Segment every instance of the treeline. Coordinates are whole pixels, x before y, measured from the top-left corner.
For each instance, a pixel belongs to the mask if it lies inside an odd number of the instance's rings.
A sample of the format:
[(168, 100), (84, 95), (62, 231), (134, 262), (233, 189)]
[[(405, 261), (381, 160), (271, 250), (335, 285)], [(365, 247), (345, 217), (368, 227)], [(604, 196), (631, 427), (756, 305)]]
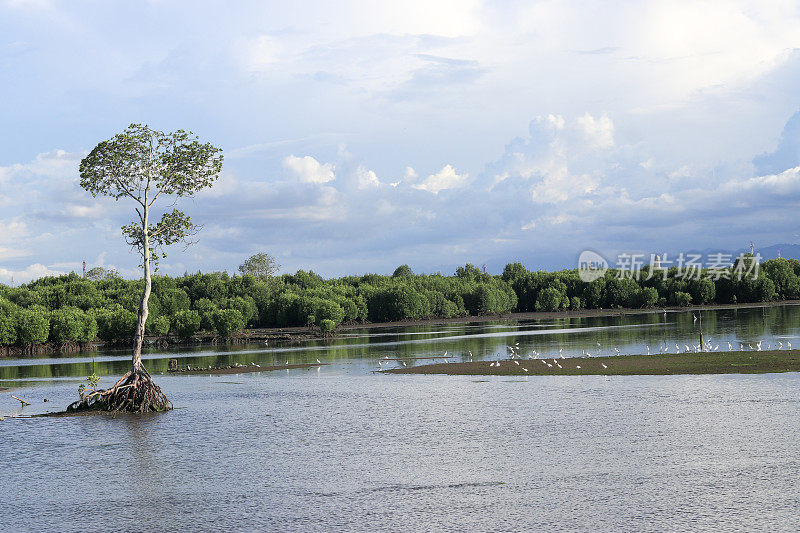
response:
[[(676, 268), (651, 273), (646, 266), (635, 279), (613, 269), (591, 282), (582, 282), (576, 269), (556, 272), (529, 271), (519, 263), (507, 264), (501, 276), (490, 275), (469, 264), (458, 268), (454, 275), (416, 275), (404, 264), (390, 276), (374, 274), (327, 279), (306, 270), (274, 277), (231, 276), (226, 273), (188, 274), (181, 277), (154, 276), (146, 332), (151, 335), (172, 335), (186, 340), (203, 331), (227, 337), (249, 327), (316, 326), (325, 334), (340, 324), (504, 314), (514, 311), (552, 311), (587, 308), (636, 308), (715, 303), (760, 302), (800, 298), (800, 261), (776, 259), (762, 263), (757, 276), (751, 270), (739, 277), (740, 263), (725, 272), (700, 271), (691, 280)], [(129, 281), (114, 275), (98, 280), (87, 280), (75, 274), (43, 278), (15, 288), (0, 285), (0, 345), (27, 345), (43, 343), (79, 343), (99, 339), (109, 342), (129, 341), (134, 333), (143, 281)]]

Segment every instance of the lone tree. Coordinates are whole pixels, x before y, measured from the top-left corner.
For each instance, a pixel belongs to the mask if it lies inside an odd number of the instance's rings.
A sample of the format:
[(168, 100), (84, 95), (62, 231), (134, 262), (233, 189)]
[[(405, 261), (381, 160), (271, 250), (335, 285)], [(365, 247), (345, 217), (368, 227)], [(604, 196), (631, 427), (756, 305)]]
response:
[(238, 267), (239, 271), (244, 275), (250, 275), (258, 278), (265, 279), (274, 275), (281, 268), (274, 257), (266, 253), (258, 253), (250, 257)]
[(95, 197), (99, 195), (133, 200), (137, 217), (132, 223), (122, 227), (126, 241), (139, 252), (142, 258), (144, 285), (140, 303), (134, 341), (131, 369), (110, 388), (84, 394), (81, 400), (71, 405), (70, 409), (95, 408), (113, 411), (161, 411), (171, 409), (171, 404), (159, 387), (154, 382), (142, 363), (141, 352), (148, 313), (148, 302), (151, 291), (151, 263), (157, 263), (158, 257), (165, 257), (163, 247), (182, 241), (190, 245), (189, 237), (195, 234), (198, 229), (186, 214), (176, 209), (163, 213), (158, 223), (152, 223), (152, 213), (157, 200), (174, 207), (179, 197), (191, 197), (199, 190), (210, 187), (221, 171), (223, 158), (220, 150), (209, 143), (200, 143), (192, 133), (181, 130), (169, 133), (153, 130), (148, 125), (131, 124), (124, 132), (98, 144), (80, 163), (81, 186)]

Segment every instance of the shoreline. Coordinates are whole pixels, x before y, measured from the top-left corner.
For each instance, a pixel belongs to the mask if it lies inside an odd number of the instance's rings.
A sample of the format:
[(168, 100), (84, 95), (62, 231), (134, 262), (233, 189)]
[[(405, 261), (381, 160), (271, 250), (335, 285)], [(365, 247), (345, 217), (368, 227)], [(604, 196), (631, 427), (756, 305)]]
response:
[[(243, 330), (241, 334), (226, 341), (207, 333), (201, 333), (196, 336), (197, 342), (181, 342), (169, 335), (158, 337), (146, 337), (147, 348), (171, 348), (223, 345), (274, 343), (281, 345), (312, 341), (325, 341), (345, 338), (340, 334), (356, 331), (405, 327), (479, 323), (498, 321), (523, 321), (546, 320), (561, 318), (583, 318), (642, 315), (647, 314), (685, 312), (690, 311), (764, 308), (800, 305), (800, 300), (785, 300), (772, 302), (729, 304), (713, 304), (677, 307), (590, 309), (509, 313), (502, 315), (486, 315), (445, 318), (434, 318), (388, 322), (345, 324), (338, 326), (332, 335), (325, 336), (315, 329), (307, 326), (295, 326), (275, 328), (255, 328)], [(0, 359), (7, 357), (21, 357), (51, 353), (87, 353), (101, 349), (105, 350), (128, 349), (128, 345), (119, 343), (92, 342), (83, 344), (82, 348), (77, 350), (72, 345), (67, 352), (51, 349), (48, 344), (24, 348), (12, 346), (0, 351)]]
[(238, 364), (222, 367), (200, 368), (192, 368), (167, 371), (164, 375), (227, 375), (247, 373), (305, 368), (309, 368), (325, 366), (332, 363), (298, 363), (296, 364), (263, 366)]
[(385, 370), (380, 373), (393, 374), (426, 374), (486, 376), (569, 375), (652, 375), (747, 374), (776, 373), (800, 371), (800, 350), (783, 350), (751, 351), (704, 352), (696, 353), (585, 357), (535, 359), (509, 359), (454, 363), (439, 363)]

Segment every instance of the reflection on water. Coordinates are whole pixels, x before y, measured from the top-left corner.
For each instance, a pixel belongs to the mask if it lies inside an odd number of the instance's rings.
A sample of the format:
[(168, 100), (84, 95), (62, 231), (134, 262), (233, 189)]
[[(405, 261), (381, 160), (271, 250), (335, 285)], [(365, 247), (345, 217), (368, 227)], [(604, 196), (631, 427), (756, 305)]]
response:
[[(158, 376), (158, 381), (178, 409), (164, 415), (46, 419), (7, 418), (0, 423), (1, 530), (20, 531), (109, 529), (132, 530), (355, 530), (637, 530), (798, 530), (796, 472), (800, 466), (800, 374), (685, 376), (546, 376), (525, 378), (392, 375), (371, 375), (378, 358), (397, 355), (408, 358), (435, 355), (494, 357), (519, 341), (521, 353), (535, 349), (544, 354), (612, 351), (637, 352), (661, 342), (688, 343), (700, 334), (690, 313), (554, 320), (531, 323), (449, 325), (360, 332), (332, 342), (279, 347), (201, 348), (180, 353), (149, 353), (148, 368), (162, 372), (170, 356), (194, 364), (313, 362), (318, 358), (334, 365), (231, 376)], [(21, 411), (8, 392), (0, 393), (0, 414), (35, 413), (75, 400), (77, 381), (91, 370), (91, 357), (69, 357), (2, 361), (3, 383), (34, 404)], [(794, 340), (800, 331), (797, 306), (703, 313), (703, 334), (721, 342)], [(127, 354), (97, 354), (95, 365), (106, 383), (128, 368)]]
[[(171, 351), (150, 350), (145, 356), (147, 367), (153, 373), (166, 372), (169, 358), (177, 358), (180, 364), (194, 367), (222, 366), (234, 363), (272, 365), (322, 362), (347, 364), (346, 371), (361, 372), (374, 369), (376, 360), (382, 358), (407, 358), (410, 365), (418, 358), (441, 357), (446, 351), (452, 360), (468, 360), (471, 353), (474, 360), (504, 358), (508, 352), (507, 346), (519, 346), (517, 352), (523, 356), (536, 352), (546, 357), (558, 354), (561, 349), (565, 356), (580, 356), (585, 350), (591, 355), (658, 353), (660, 346), (669, 346), (699, 344), (701, 325), (704, 338), (726, 350), (728, 341), (734, 346), (762, 343), (763, 349), (800, 338), (800, 305), (774, 307), (704, 311), (701, 320), (695, 320), (698, 312), (649, 313), (606, 317), (562, 318), (532, 321), (482, 323), (364, 329), (330, 341), (314, 341), (273, 347), (264, 345), (201, 347)], [(101, 376), (119, 375), (128, 370), (129, 352), (118, 350), (87, 355), (14, 359), (0, 359), (0, 385), (21, 386), (21, 382), (83, 377), (95, 370)]]

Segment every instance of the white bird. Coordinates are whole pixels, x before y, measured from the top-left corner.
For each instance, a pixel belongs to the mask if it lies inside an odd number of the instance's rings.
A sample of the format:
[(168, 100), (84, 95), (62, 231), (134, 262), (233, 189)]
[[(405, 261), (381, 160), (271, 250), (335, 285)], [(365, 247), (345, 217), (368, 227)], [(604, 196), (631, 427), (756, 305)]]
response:
[(546, 366), (551, 366), (544, 360), (539, 360), (543, 362), (543, 364), (548, 365)]
[(620, 352), (618, 348), (614, 347), (615, 352), (618, 354), (620, 354)]
[(319, 364), (321, 364), (321, 362), (317, 357), (316, 362)]
[(601, 363), (602, 368), (604, 369), (609, 368), (603, 363)]
[(685, 345), (685, 351), (688, 352), (690, 351), (690, 349), (688, 345)]
[(582, 367), (580, 365), (576, 365), (576, 369), (580, 369)]
[(559, 366), (557, 367), (561, 369), (563, 368), (560, 364), (556, 363), (556, 366)]
[(752, 349), (753, 351), (753, 347), (752, 344), (749, 343), (748, 345), (751, 351)]
[(443, 356), (446, 357), (448, 353), (446, 350)]
[(528, 372), (528, 369), (524, 367), (523, 366), (523, 370), (526, 372)]
[(732, 351), (732, 346), (730, 342), (727, 343), (728, 347), (728, 351)]
[(696, 322), (697, 318), (697, 316), (693, 314), (693, 322)]
[(518, 366), (519, 366), (519, 362), (515, 360), (514, 363)]
[(404, 366), (408, 366), (407, 365), (405, 361), (402, 361), (402, 365)]
[(494, 362), (491, 362), (489, 366), (492, 367), (494, 367)]
[(285, 363), (285, 365), (288, 365), (289, 363), (288, 359)]
[(787, 340), (787, 348), (790, 349), (791, 349), (791, 342), (788, 342)]
[(546, 364), (548, 368), (552, 368), (552, 365), (548, 363), (546, 363)]
[(783, 343), (779, 341), (778, 343), (779, 345), (779, 349), (782, 349), (783, 347)]
[(598, 342), (596, 343), (599, 348), (601, 346), (600, 342)]

